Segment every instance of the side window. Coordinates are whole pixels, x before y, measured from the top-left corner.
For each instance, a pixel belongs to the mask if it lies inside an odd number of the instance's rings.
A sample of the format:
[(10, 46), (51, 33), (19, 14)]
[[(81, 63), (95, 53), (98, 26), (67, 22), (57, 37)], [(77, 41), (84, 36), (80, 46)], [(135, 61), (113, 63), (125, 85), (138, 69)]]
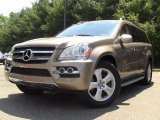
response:
[(146, 43), (149, 43), (149, 40), (145, 32), (142, 31), (143, 36), (143, 40), (144, 39)]
[(128, 26), (127, 25), (123, 25), (120, 32), (120, 35), (124, 34), (128, 34)]
[(139, 29), (140, 33), (139, 31), (140, 35), (141, 38), (140, 39), (141, 41), (139, 42), (144, 42), (149, 43), (148, 39), (145, 32), (144, 32), (140, 30)]
[(137, 28), (129, 25), (129, 30), (133, 38), (133, 41), (136, 42), (144, 42), (149, 43), (148, 39), (145, 33)]
[(149, 39), (146, 34), (145, 32), (146, 43), (150, 43)]

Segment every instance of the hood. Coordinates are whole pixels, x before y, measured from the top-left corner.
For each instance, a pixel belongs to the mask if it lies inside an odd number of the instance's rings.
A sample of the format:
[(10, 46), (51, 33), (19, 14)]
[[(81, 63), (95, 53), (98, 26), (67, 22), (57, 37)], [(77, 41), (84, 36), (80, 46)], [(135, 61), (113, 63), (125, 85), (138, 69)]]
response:
[(110, 37), (98, 36), (74, 36), (72, 37), (55, 37), (45, 38), (41, 38), (35, 39), (20, 43), (15, 45), (14, 47), (21, 47), (26, 46), (24, 47), (35, 46), (44, 46), (42, 47), (49, 46), (54, 46), (60, 48), (58, 47), (62, 48), (66, 48), (65, 47), (74, 45), (79, 43), (86, 42), (91, 44), (92, 43), (99, 42), (97, 41), (102, 41), (107, 39), (111, 39)]

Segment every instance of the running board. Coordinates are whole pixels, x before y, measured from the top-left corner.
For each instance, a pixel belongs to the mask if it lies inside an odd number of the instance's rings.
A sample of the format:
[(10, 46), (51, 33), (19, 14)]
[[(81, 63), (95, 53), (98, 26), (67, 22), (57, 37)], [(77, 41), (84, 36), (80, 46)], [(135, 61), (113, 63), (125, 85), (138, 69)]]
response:
[(140, 76), (142, 77), (137, 77), (126, 81), (121, 83), (121, 87), (123, 87), (131, 84), (139, 81), (145, 78), (143, 77), (145, 76)]

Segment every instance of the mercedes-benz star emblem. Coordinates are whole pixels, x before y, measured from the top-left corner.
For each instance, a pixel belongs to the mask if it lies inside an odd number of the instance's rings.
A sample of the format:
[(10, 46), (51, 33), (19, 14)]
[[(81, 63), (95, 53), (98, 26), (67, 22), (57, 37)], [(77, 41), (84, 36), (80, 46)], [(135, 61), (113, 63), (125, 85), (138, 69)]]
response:
[(31, 59), (32, 55), (32, 50), (28, 49), (24, 51), (22, 58), (24, 61), (29, 61)]

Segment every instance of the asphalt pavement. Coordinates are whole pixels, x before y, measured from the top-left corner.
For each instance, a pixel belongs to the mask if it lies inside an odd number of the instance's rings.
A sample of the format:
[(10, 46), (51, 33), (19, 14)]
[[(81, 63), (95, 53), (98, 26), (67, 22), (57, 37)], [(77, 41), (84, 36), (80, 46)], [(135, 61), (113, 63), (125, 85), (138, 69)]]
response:
[(60, 93), (46, 92), (41, 95), (37, 96), (28, 96), (19, 91), (15, 85), (5, 80), (3, 68), (3, 65), (0, 65), (0, 120), (27, 120), (25, 119), (34, 120), (90, 120), (94, 119), (101, 120), (160, 120), (160, 69), (154, 70), (153, 75), (153, 81), (151, 85), (147, 86), (142, 86), (138, 84), (135, 84), (122, 88), (120, 95), (114, 103), (108, 107), (95, 109), (96, 108), (90, 108), (84, 104), (84, 100), (82, 100), (83, 96), (82, 95), (68, 94)]

